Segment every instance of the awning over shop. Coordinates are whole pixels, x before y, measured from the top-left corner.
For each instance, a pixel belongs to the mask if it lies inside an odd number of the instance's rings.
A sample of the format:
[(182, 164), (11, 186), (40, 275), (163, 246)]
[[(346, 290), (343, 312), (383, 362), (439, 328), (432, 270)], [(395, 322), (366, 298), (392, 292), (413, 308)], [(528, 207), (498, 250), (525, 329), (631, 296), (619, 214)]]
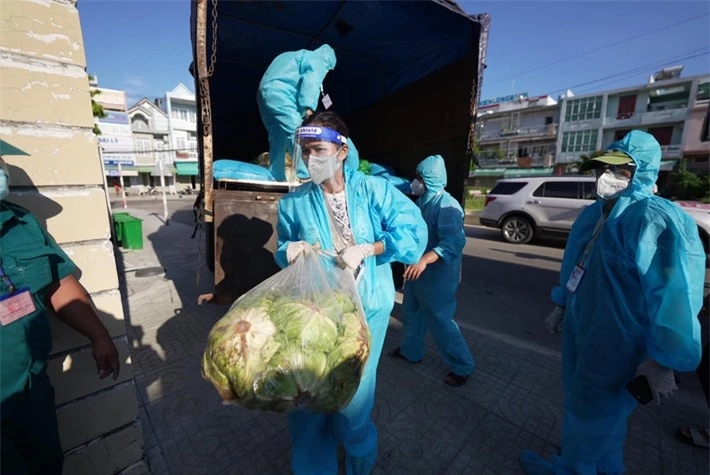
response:
[(503, 176), (506, 178), (526, 177), (533, 176), (547, 176), (552, 175), (553, 171), (552, 167), (548, 168), (512, 168), (506, 169)]
[(661, 162), (659, 170), (659, 171), (668, 172), (672, 172), (675, 168), (678, 162), (678, 160), (665, 160)]
[(175, 164), (177, 168), (177, 175), (197, 176), (199, 175), (198, 162), (176, 162)]
[[(137, 167), (133, 166), (121, 166), (121, 175), (125, 177), (138, 176), (138, 171)], [(117, 177), (119, 176), (118, 170), (118, 166), (111, 166), (105, 165), (106, 176)]]
[(480, 168), (473, 171), (472, 177), (502, 177), (507, 169), (503, 168)]

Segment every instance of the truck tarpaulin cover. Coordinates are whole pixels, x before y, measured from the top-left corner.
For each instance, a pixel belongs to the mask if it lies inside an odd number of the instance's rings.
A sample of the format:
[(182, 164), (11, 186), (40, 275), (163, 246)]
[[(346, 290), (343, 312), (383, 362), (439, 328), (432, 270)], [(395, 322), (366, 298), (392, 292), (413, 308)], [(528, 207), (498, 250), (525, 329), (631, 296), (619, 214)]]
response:
[[(388, 1), (333, 1), (311, 2), (271, 1), (229, 1), (219, 0), (216, 7), (218, 22), (216, 61), (210, 83), (211, 106), (215, 154), (219, 154), (223, 139), (242, 144), (245, 156), (232, 158), (247, 161), (266, 149), (266, 132), (260, 120), (255, 99), (261, 77), (273, 59), (282, 52), (316, 48), (328, 43), (336, 52), (337, 66), (325, 79), (324, 88), (333, 101), (335, 110), (346, 117), (363, 108), (472, 53), (478, 56), (481, 39), (481, 22), (465, 14), (453, 1), (392, 2)], [(212, 47), (213, 0), (207, 0), (207, 60), (209, 65)], [(195, 43), (196, 8), (193, 0), (192, 39)], [(474, 77), (481, 73), (471, 71)], [(474, 88), (475, 78), (470, 84)]]

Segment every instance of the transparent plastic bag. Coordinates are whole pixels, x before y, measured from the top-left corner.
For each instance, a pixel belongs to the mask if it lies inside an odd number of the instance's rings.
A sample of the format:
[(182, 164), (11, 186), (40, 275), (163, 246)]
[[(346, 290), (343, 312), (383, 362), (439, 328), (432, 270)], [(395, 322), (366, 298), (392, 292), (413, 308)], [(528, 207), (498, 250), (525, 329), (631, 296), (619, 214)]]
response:
[(357, 390), (370, 350), (370, 335), (354, 279), (349, 271), (338, 268), (332, 257), (309, 248), (291, 265), (248, 292), (235, 302), (225, 316), (212, 327), (203, 359), (202, 373), (204, 378), (212, 382), (225, 402), (248, 408), (283, 412), (302, 407), (318, 412), (331, 413), (346, 407)]

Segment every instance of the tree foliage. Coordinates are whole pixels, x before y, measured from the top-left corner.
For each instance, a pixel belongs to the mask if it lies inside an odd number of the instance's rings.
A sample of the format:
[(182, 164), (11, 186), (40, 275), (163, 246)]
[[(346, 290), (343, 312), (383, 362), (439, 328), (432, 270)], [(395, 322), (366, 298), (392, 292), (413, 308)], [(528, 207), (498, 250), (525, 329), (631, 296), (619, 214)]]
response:
[[(100, 95), (101, 91), (97, 89), (91, 89), (90, 91), (92, 110), (93, 117), (98, 118), (105, 118), (107, 115), (102, 105), (97, 103), (94, 99), (94, 97)], [(97, 124), (95, 124), (93, 129), (94, 135), (101, 135), (102, 133)], [(89, 82), (93, 81), (93, 76), (89, 75)]]
[(687, 169), (687, 164), (686, 160), (682, 160), (676, 169), (671, 175), (668, 193), (674, 200), (707, 200), (710, 196), (710, 176), (701, 176)]

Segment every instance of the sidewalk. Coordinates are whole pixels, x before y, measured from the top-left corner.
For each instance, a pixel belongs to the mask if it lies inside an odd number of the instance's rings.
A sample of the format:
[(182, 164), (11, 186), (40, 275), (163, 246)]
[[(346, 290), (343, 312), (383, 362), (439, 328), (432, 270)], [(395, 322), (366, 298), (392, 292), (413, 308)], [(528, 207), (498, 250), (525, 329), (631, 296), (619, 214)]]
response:
[[(172, 221), (168, 227), (147, 212), (128, 209), (132, 214), (143, 219), (145, 249), (118, 253), (120, 263), (126, 271), (123, 286), (133, 365), (140, 401), (140, 413), (151, 470), (156, 474), (289, 474), (289, 443), (284, 415), (251, 411), (223, 405), (211, 384), (200, 378), (201, 359), (210, 327), (226, 312), (227, 307), (196, 304), (198, 294), (212, 292), (212, 276), (202, 263), (199, 287), (196, 283), (200, 236), (191, 241), (192, 228)], [(477, 370), (464, 388), (445, 387), (443, 378), (447, 371), (430, 340), (423, 364), (410, 365), (385, 355), (398, 344), (401, 328), (396, 307), (379, 367), (377, 397), (374, 418), (379, 430), (379, 458), (375, 474), (446, 474), (521, 473), (517, 456), (524, 447), (549, 456), (559, 451), (562, 404), (559, 356), (527, 345), (516, 346), (475, 330), (463, 329), (477, 363)], [(627, 471), (633, 474), (708, 474), (708, 452), (674, 440), (673, 431), (681, 424), (697, 425), (707, 421), (708, 410), (698, 398), (676, 397), (659, 407), (641, 407), (631, 419), (626, 449)], [(164, 267), (164, 274), (150, 275), (153, 267)], [(463, 308), (459, 311), (476, 312), (475, 308)]]

